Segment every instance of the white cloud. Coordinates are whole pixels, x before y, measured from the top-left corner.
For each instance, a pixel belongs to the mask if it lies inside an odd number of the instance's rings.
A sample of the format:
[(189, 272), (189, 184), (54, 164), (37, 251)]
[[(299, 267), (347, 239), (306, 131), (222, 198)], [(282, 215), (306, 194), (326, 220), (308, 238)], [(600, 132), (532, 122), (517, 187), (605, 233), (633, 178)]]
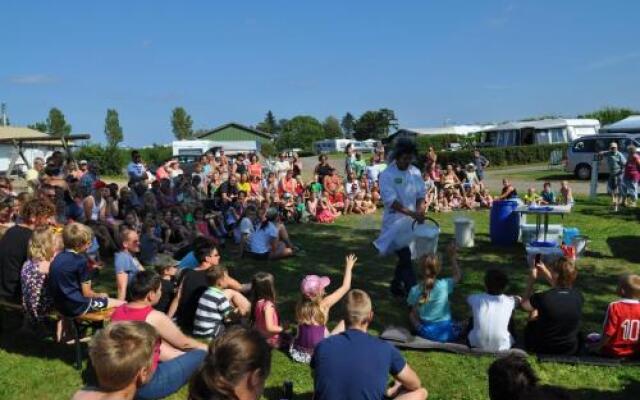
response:
[(586, 65), (586, 69), (591, 71), (603, 69), (620, 65), (640, 59), (640, 52), (631, 52), (626, 54), (613, 56), (608, 56), (598, 60), (592, 62)]
[(8, 77), (8, 81), (13, 84), (20, 85), (40, 85), (53, 83), (57, 81), (55, 77), (45, 74), (25, 74), (23, 75), (16, 75)]

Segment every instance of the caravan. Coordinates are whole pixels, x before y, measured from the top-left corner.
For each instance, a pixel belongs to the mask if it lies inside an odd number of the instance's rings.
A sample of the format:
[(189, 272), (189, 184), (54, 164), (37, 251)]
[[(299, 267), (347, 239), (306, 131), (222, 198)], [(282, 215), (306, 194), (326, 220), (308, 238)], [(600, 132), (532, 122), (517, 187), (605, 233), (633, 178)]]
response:
[(540, 120), (511, 122), (490, 127), (484, 130), (483, 139), (479, 146), (496, 147), (501, 147), (543, 144), (567, 143), (584, 136), (596, 134), (601, 125), (597, 119), (544, 119)]

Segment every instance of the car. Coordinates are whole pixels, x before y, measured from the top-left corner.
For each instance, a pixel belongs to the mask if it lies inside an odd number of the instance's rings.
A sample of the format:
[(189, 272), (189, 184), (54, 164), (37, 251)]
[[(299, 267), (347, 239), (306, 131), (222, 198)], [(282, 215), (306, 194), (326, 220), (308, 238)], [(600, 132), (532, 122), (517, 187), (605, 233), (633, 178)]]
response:
[[(602, 151), (607, 151), (611, 142), (616, 142), (620, 151), (626, 154), (626, 149), (630, 144), (640, 148), (640, 135), (621, 133), (601, 133), (596, 135), (583, 136), (570, 142), (567, 152), (565, 171), (574, 174), (577, 179), (586, 180), (590, 179), (591, 175), (591, 164), (597, 154)], [(600, 162), (599, 167), (599, 175), (608, 173), (606, 163)]]

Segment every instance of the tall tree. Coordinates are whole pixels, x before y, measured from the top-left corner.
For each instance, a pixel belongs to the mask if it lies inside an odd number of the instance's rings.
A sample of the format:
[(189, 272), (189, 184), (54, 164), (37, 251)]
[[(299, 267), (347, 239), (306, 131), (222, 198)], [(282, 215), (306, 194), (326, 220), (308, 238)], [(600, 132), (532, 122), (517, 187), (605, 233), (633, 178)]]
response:
[(333, 116), (329, 116), (323, 121), (324, 137), (327, 138), (341, 138), (343, 135), (339, 120)]
[(277, 139), (276, 144), (279, 149), (296, 148), (301, 148), (308, 151), (311, 150), (313, 142), (322, 139), (324, 135), (324, 130), (322, 125), (316, 118), (309, 116), (296, 116), (285, 124), (282, 132)]
[(173, 109), (171, 118), (172, 130), (176, 139), (181, 140), (189, 139), (193, 137), (193, 130), (192, 128), (193, 122), (190, 116), (183, 107), (177, 107)]
[(354, 137), (359, 140), (363, 140), (371, 138), (377, 139), (381, 139), (388, 136), (391, 128), (397, 129), (398, 123), (393, 111), (389, 109), (381, 109), (377, 111), (367, 111), (359, 117), (354, 126)]
[(46, 122), (47, 124), (47, 132), (54, 136), (65, 136), (69, 135), (72, 129), (71, 125), (67, 124), (64, 114), (59, 109), (54, 107), (50, 109), (48, 118)]
[(345, 138), (350, 138), (353, 136), (355, 120), (354, 116), (349, 112), (347, 112), (342, 119), (341, 124), (342, 128)]
[(609, 107), (605, 107), (598, 110), (593, 111), (584, 115), (580, 115), (579, 118), (589, 118), (598, 119), (602, 126), (611, 124), (615, 122), (619, 121), (631, 115), (636, 115), (640, 114), (640, 110), (634, 110), (627, 108)]
[(44, 121), (38, 121), (40, 122), (36, 122), (33, 124), (27, 125), (27, 127), (44, 133), (47, 133), (48, 129), (48, 126), (46, 122)]
[(105, 120), (105, 126), (104, 131), (107, 141), (108, 145), (111, 147), (116, 147), (123, 139), (123, 131), (120, 125), (119, 120), (118, 112), (114, 109), (108, 109)]
[(278, 126), (277, 122), (271, 110), (269, 110), (266, 115), (264, 120), (257, 125), (256, 128), (261, 131), (272, 134), (277, 134)]

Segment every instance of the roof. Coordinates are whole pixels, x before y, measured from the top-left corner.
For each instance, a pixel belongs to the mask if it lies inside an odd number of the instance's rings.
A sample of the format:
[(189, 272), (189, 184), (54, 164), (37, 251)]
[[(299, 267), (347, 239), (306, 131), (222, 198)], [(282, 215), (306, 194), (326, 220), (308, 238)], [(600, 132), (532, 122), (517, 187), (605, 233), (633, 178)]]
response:
[(607, 132), (636, 133), (640, 133), (640, 115), (632, 115), (622, 120), (606, 126), (601, 129), (600, 132)]
[(485, 129), (485, 131), (516, 130), (528, 128), (537, 129), (542, 129), (561, 128), (569, 126), (582, 126), (584, 127), (595, 126), (599, 127), (600, 123), (597, 119), (541, 119), (543, 120), (521, 121), (515, 121), (496, 125)]
[(229, 122), (231, 123), (224, 124), (203, 133), (196, 137), (201, 138), (213, 134), (217, 132), (225, 129), (231, 126), (234, 126), (240, 129), (248, 131), (260, 136), (264, 137), (268, 139), (273, 139), (273, 136), (271, 134), (234, 122)]
[(412, 132), (419, 136), (428, 135), (455, 134), (458, 135), (466, 135), (470, 133), (480, 132), (489, 126), (477, 125), (451, 125), (449, 126), (436, 127), (424, 128), (402, 128), (401, 130)]
[[(62, 147), (63, 145), (62, 141), (48, 134), (30, 128), (11, 126), (0, 126), (0, 143), (19, 141), (28, 144), (34, 144), (50, 146), (58, 146)], [(74, 139), (88, 139), (90, 135), (69, 135), (67, 142), (70, 142)]]

